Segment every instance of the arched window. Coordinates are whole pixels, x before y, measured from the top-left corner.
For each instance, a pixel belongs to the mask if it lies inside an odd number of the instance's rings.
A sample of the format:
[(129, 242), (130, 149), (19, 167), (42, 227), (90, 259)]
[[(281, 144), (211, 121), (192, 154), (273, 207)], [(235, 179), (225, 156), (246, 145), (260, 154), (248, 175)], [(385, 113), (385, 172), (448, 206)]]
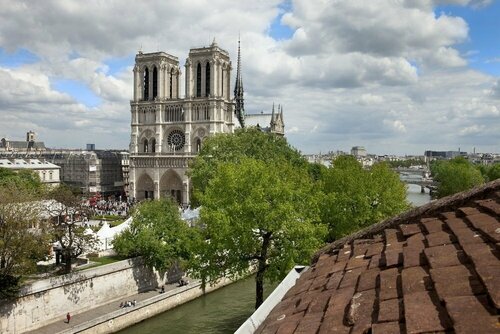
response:
[(197, 70), (197, 82), (196, 95), (197, 97), (201, 97), (201, 74), (202, 76), (201, 69), (201, 65), (202, 64), (198, 63)]
[(153, 99), (157, 97), (158, 95), (158, 73), (157, 68), (158, 67), (154, 66), (153, 71)]
[(199, 138), (197, 138), (196, 143), (196, 152), (200, 152), (201, 148), (201, 139)]
[(145, 68), (144, 72), (143, 83), (143, 96), (144, 100), (148, 100), (149, 98), (149, 72), (148, 68)]
[(221, 88), (222, 92), (221, 96), (224, 97), (224, 90), (225, 92), (224, 85), (224, 79), (225, 71), (223, 68), (221, 71), (222, 76), (221, 74)]
[(151, 151), (153, 154), (156, 150), (156, 140), (154, 137), (151, 141)]
[(143, 150), (144, 153), (147, 153), (148, 151), (148, 140), (146, 139), (144, 139)]
[(170, 73), (170, 78), (169, 93), (170, 98), (172, 98), (172, 94), (173, 88), (172, 86), (173, 82), (173, 69)]
[(208, 63), (207, 62), (205, 72), (206, 70), (205, 77), (205, 91), (207, 98), (210, 94), (210, 63)]

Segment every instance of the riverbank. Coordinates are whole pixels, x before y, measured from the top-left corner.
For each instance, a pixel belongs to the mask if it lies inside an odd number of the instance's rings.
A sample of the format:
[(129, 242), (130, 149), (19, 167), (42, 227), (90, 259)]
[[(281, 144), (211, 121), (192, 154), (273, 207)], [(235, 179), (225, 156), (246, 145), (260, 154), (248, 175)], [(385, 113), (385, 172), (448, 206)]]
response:
[[(84, 333), (113, 333), (161, 313), (192, 300), (203, 295), (204, 291), (201, 288), (201, 282), (197, 280), (191, 282), (187, 286), (179, 287), (175, 284), (169, 284), (165, 285), (165, 293), (160, 294), (158, 289), (128, 296), (124, 300), (112, 302), (86, 311), (73, 316), (69, 324), (62, 317), (60, 320), (27, 333), (32, 334), (57, 334)], [(219, 284), (212, 287), (207, 287), (204, 293), (209, 293), (233, 282), (229, 280), (223, 280)], [(120, 302), (124, 302), (128, 300), (136, 300), (136, 305), (131, 307), (119, 308)]]

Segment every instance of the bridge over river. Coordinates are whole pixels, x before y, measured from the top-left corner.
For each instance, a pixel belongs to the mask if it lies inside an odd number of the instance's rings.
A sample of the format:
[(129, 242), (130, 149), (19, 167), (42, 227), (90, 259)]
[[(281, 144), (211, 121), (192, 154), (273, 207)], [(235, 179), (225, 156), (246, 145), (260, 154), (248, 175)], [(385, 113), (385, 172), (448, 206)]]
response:
[(421, 192), (423, 193), (427, 187), (431, 192), (436, 190), (437, 184), (430, 175), (430, 171), (426, 168), (394, 168), (393, 170), (399, 174), (402, 181), (408, 184), (413, 184), (417, 185), (421, 187)]

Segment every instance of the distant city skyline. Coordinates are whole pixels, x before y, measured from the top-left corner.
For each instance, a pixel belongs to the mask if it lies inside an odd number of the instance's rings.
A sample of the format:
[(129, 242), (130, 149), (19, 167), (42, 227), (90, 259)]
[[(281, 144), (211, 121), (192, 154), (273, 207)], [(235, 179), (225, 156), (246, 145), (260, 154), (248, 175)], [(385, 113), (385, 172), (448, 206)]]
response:
[[(455, 150), (500, 153), (500, 41), (499, 28), (500, 2), (487, 0), (366, 1), (354, 0), (236, 2), (232, 1), (162, 1), (119, 3), (91, 1), (9, 2), (0, 0), (0, 136), (21, 141), (27, 131), (34, 130), (49, 148), (85, 148), (86, 143), (95, 143), (98, 149), (127, 149), (130, 141), (130, 101), (132, 97), (132, 69), (136, 52), (165, 51), (179, 58), (182, 71), (188, 48), (208, 45), (215, 39), (220, 46), (229, 51), (235, 68), (238, 36), (241, 36), (246, 112), (270, 111), (274, 101), (283, 105), (286, 136), (291, 144), (305, 154), (342, 150), (347, 152), (354, 146), (364, 146), (369, 153), (420, 155), (426, 150), (446, 151)], [(181, 96), (185, 88), (181, 82)]]

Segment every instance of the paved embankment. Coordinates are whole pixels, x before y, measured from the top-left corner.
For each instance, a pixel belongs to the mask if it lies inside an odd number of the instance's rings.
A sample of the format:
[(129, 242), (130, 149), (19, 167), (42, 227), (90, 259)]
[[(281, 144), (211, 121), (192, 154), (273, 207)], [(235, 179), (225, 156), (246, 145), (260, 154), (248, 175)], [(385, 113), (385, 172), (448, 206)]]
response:
[[(35, 334), (53, 334), (57, 333), (61, 334), (78, 333), (112, 333), (160, 313), (198, 297), (202, 295), (201, 282), (194, 280), (187, 286), (179, 287), (175, 284), (165, 285), (165, 293), (160, 294), (158, 290), (150, 291), (124, 297), (123, 302), (136, 299), (136, 306), (121, 308), (119, 306), (122, 300), (103, 305), (78, 314), (72, 314), (70, 324), (66, 323), (66, 318), (59, 321), (26, 333)], [(206, 292), (212, 291), (230, 283), (231, 282), (227, 280), (214, 287), (207, 287)]]

